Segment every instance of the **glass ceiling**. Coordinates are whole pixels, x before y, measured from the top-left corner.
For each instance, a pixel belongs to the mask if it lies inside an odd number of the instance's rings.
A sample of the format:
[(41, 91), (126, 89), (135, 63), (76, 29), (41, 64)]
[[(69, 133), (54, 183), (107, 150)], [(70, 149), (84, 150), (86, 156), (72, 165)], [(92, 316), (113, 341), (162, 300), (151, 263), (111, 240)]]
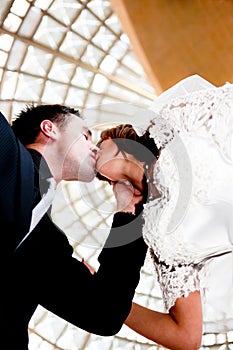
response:
[[(135, 56), (128, 37), (123, 31), (120, 22), (113, 12), (110, 0), (1, 0), (0, 23), (0, 109), (10, 123), (24, 106), (33, 102), (37, 104), (58, 103), (78, 108), (94, 130), (94, 138), (97, 142), (100, 130), (104, 127), (124, 121), (137, 121), (156, 97), (155, 91), (148, 82), (142, 67)], [(112, 192), (108, 185), (95, 180), (91, 184), (63, 183), (59, 185), (53, 208), (53, 219), (65, 232), (74, 248), (74, 255), (80, 259), (84, 257), (94, 268), (98, 268), (97, 257), (108, 233), (115, 208)], [(90, 334), (70, 324), (39, 306), (30, 323), (30, 350), (75, 350), (79, 349), (92, 350), (132, 349), (139, 350), (151, 350), (162, 348), (135, 333), (125, 326), (115, 337), (102, 337)], [(141, 279), (136, 292), (134, 301), (163, 312), (162, 298), (148, 257), (141, 273)], [(233, 328), (219, 329), (212, 319), (205, 324), (202, 349), (233, 349), (233, 332), (225, 331)], [(96, 119), (96, 114), (101, 115), (101, 119)]]
[(67, 0), (14, 0), (1, 0), (0, 27), (0, 75), (1, 79), (0, 92), (0, 107), (10, 121), (26, 103), (34, 102), (41, 103), (59, 103), (82, 109), (101, 104), (121, 102), (137, 103), (141, 106), (147, 107), (155, 96), (153, 88), (148, 84), (142, 68), (133, 54), (128, 37), (122, 31), (119, 21), (112, 11), (110, 1), (100, 0), (85, 1)]

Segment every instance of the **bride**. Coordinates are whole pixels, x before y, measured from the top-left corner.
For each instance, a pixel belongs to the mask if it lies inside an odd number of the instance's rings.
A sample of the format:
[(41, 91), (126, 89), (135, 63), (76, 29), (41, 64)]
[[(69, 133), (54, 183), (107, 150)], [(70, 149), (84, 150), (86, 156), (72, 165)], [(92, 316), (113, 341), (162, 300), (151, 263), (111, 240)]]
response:
[[(119, 182), (124, 183), (132, 189), (132, 196), (145, 195), (143, 236), (148, 246), (162, 294), (165, 308), (164, 314), (134, 303), (125, 324), (143, 336), (167, 348), (191, 350), (200, 348), (204, 330), (202, 322), (213, 316), (223, 332), (232, 329), (233, 317), (233, 270), (232, 266), (233, 236), (233, 108), (233, 84), (227, 83), (220, 87), (215, 87), (204, 80), (195, 76), (181, 82), (160, 96), (152, 106), (155, 116), (147, 126), (142, 124), (140, 128), (129, 124), (123, 124), (104, 130), (101, 134), (97, 164), (98, 177), (109, 181), (114, 188)], [(190, 83), (197, 82), (194, 91), (187, 91), (190, 87)], [(126, 211), (134, 212), (135, 208), (126, 207)]]

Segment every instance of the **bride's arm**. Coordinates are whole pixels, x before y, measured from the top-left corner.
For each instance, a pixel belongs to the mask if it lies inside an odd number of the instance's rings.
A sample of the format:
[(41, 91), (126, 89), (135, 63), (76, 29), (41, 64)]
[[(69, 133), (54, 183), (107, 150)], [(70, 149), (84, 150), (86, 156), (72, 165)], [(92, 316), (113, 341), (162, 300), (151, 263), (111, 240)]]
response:
[(200, 349), (202, 337), (202, 312), (201, 299), (199, 291), (189, 293), (188, 297), (181, 297), (177, 299), (175, 304), (169, 311), (169, 313), (163, 313), (149, 309), (135, 303), (132, 304), (131, 311), (125, 322), (126, 325), (141, 335), (163, 346), (172, 350), (195, 350)]

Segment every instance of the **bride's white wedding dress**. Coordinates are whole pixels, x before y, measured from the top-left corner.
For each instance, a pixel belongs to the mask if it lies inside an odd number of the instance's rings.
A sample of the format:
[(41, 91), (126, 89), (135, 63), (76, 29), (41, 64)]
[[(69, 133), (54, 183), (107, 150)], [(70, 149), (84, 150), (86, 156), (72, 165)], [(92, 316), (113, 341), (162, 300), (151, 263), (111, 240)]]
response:
[(233, 329), (233, 150), (233, 84), (227, 83), (217, 88), (198, 76), (193, 76), (182, 81), (161, 95), (153, 104), (151, 108), (156, 114), (150, 129), (150, 134), (163, 149), (154, 171), (154, 182), (161, 195), (157, 198), (152, 199), (146, 204), (144, 213), (145, 223), (143, 230), (144, 239), (149, 246), (155, 269), (161, 289), (165, 306), (167, 310), (173, 305), (178, 297), (188, 295), (191, 291), (200, 290), (202, 295), (206, 331), (224, 331)]

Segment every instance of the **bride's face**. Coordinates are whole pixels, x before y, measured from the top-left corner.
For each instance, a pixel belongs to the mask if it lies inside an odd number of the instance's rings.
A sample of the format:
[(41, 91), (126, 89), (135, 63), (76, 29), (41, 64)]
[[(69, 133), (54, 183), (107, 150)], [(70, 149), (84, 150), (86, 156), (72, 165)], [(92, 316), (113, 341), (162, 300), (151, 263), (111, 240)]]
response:
[(107, 178), (112, 181), (119, 181), (124, 179), (124, 168), (126, 160), (125, 159), (123, 155), (119, 150), (117, 146), (113, 141), (112, 139), (105, 139), (101, 144), (99, 148), (97, 155), (96, 170), (103, 176)]

